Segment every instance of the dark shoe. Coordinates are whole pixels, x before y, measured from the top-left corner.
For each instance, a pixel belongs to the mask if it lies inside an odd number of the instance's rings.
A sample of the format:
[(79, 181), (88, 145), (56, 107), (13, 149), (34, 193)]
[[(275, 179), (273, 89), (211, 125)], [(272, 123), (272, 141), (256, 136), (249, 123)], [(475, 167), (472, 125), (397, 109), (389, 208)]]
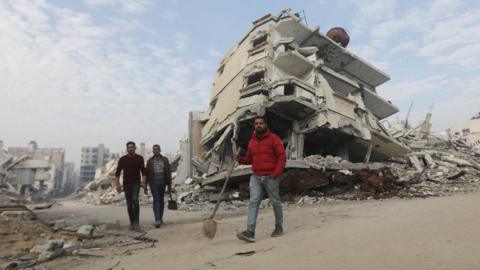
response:
[(155, 228), (160, 228), (162, 226), (163, 222), (161, 221), (156, 221), (155, 224)]
[(279, 227), (276, 227), (278, 228), (274, 228), (276, 229), (272, 232), (271, 237), (278, 237), (282, 235), (283, 235), (283, 228)]
[(237, 237), (240, 241), (241, 240), (248, 242), (255, 242), (255, 237), (254, 233), (247, 231), (244, 231), (237, 233)]
[(132, 230), (138, 232), (143, 232), (139, 224), (135, 224), (132, 226)]

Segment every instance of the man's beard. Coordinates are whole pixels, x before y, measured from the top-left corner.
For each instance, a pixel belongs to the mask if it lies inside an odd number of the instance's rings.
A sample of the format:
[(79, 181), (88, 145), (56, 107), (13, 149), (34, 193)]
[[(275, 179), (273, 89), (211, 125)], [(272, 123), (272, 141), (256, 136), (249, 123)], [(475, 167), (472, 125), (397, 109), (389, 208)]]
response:
[(266, 130), (266, 128), (257, 128), (255, 129), (256, 133), (263, 134)]

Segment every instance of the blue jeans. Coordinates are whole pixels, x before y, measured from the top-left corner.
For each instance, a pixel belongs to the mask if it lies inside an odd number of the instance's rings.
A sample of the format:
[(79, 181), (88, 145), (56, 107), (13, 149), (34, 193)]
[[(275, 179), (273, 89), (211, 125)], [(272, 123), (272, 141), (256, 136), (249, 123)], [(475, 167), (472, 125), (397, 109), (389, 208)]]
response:
[(156, 223), (157, 222), (163, 222), (164, 204), (164, 195), (166, 187), (167, 186), (163, 183), (159, 183), (151, 182), (150, 184), (150, 188), (153, 198), (153, 210)]
[(139, 192), (140, 184), (138, 183), (132, 183), (124, 185), (124, 189), (127, 207), (130, 223), (132, 225), (139, 225), (139, 214), (140, 210), (139, 205)]
[(258, 175), (252, 174), (250, 181), (250, 199), (248, 207), (248, 211), (247, 230), (255, 234), (256, 222), (260, 205), (266, 191), (273, 206), (274, 213), (275, 217), (275, 226), (276, 228), (280, 227), (281, 229), (283, 222), (283, 216), (282, 205), (279, 193), (279, 181), (273, 179), (271, 175)]

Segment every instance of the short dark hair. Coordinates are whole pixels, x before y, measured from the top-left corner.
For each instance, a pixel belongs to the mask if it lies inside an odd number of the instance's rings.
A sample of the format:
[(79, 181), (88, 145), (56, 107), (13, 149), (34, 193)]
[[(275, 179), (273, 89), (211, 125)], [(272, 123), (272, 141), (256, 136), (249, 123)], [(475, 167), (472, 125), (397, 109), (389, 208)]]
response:
[(257, 115), (256, 117), (255, 115), (254, 121), (257, 119), (262, 119), (266, 124), (267, 122), (267, 120), (265, 116)]
[(129, 144), (130, 145), (133, 145), (135, 148), (135, 145), (136, 147), (135, 142), (131, 141), (128, 141), (126, 144), (127, 148)]
[(158, 144), (154, 144), (152, 148), (159, 147), (160, 149), (160, 145)]

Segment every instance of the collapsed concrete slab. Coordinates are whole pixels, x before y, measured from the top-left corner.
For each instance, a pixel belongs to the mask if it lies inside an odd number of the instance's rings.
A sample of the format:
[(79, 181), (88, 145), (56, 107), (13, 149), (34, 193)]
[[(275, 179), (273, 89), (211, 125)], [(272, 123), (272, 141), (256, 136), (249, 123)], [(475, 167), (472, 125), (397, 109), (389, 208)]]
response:
[(463, 140), (469, 146), (473, 148), (478, 151), (480, 151), (480, 111), (470, 119), (467, 124), (463, 127), (458, 127), (453, 129), (449, 131), (451, 137), (458, 140)]
[[(203, 114), (195, 113), (195, 117), (190, 116), (189, 132), (190, 156), (193, 160), (189, 177), (195, 171), (204, 176), (204, 184), (221, 181), (223, 173), (232, 161), (232, 152), (234, 147), (246, 148), (253, 130), (252, 119), (259, 114), (267, 116), (269, 127), (280, 136), (285, 146), (289, 163), (293, 167), (306, 157), (314, 155), (328, 156), (339, 156), (351, 162), (382, 161), (392, 157), (403, 157), (410, 149), (390, 136), (379, 121), (399, 111), (391, 103), (377, 94), (376, 87), (389, 80), (388, 75), (354, 54), (333, 40), (348, 40), (348, 36), (327, 36), (319, 32), (319, 28), (311, 29), (302, 23), (299, 17), (288, 10), (283, 10), (277, 15), (267, 15), (253, 22), (253, 26), (240, 41), (226, 55), (220, 63), (213, 85), (209, 107)], [(250, 174), (246, 168), (234, 172), (233, 179)], [(336, 35), (347, 34), (343, 31), (332, 31)]]

